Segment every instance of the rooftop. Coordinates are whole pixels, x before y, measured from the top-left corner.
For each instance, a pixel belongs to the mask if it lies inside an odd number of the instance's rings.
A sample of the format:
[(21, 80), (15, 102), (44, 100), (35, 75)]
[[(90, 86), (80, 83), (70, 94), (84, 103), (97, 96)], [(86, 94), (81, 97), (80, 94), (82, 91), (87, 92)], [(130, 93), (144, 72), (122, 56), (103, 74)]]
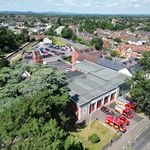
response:
[(69, 88), (71, 89), (70, 93), (71, 99), (77, 103), (78, 105), (82, 105), (90, 101), (95, 98), (104, 94), (114, 89), (120, 85), (123, 84), (126, 78), (126, 76), (118, 72), (108, 68), (86, 61), (83, 61), (83, 62), (76, 64), (75, 67), (80, 71), (81, 71), (87, 74), (85, 74), (78, 76), (69, 80)]
[(72, 71), (71, 68), (72, 70), (72, 66), (60, 60), (56, 60), (58, 61), (49, 62), (48, 64), (53, 67), (58, 69), (59, 70), (60, 70), (66, 73), (67, 79), (69, 79), (79, 76), (83, 74), (82, 72), (75, 70), (77, 71)]
[(97, 62), (95, 62), (99, 65), (103, 65), (101, 66), (107, 67), (114, 70), (118, 71), (122, 69), (126, 68), (126, 65), (122, 64), (118, 62), (109, 60), (108, 59), (100, 58), (102, 59), (97, 59)]

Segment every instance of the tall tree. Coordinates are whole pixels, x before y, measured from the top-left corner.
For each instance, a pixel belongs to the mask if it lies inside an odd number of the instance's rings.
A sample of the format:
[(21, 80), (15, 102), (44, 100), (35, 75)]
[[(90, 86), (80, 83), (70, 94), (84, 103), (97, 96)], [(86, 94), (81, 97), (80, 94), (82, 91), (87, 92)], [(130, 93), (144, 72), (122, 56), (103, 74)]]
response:
[(61, 33), (62, 37), (69, 39), (72, 39), (74, 37), (74, 33), (73, 30), (67, 27), (63, 28)]
[(143, 67), (142, 70), (138, 70), (133, 76), (131, 80), (129, 80), (129, 82), (132, 86), (132, 89), (130, 90), (131, 98), (136, 104), (137, 106), (137, 110), (141, 112), (143, 112), (150, 117), (150, 78), (149, 80), (150, 73), (149, 75), (150, 69), (148, 68), (149, 64), (149, 53), (146, 52), (144, 55), (144, 56), (140, 61), (140, 63), (142, 66)]
[(143, 55), (143, 58), (139, 60), (139, 64), (144, 68), (142, 69), (148, 73), (150, 73), (150, 51), (146, 51)]
[(94, 38), (91, 40), (91, 44), (94, 45), (97, 50), (101, 50), (103, 47), (103, 42), (101, 38)]
[(15, 35), (12, 31), (7, 29), (8, 28), (2, 27), (0, 27), (0, 49), (2, 53), (6, 53), (11, 52), (17, 49), (18, 47), (18, 45), (17, 40)]

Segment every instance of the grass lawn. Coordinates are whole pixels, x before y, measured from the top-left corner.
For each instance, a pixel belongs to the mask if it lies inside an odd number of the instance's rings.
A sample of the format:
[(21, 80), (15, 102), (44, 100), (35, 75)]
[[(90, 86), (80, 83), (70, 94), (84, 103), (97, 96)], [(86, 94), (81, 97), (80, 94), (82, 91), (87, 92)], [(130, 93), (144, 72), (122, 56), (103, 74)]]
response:
[(60, 46), (66, 46), (68, 44), (64, 42), (63, 42), (57, 38), (54, 39), (54, 44)]
[[(77, 131), (73, 132), (70, 133), (72, 134), (83, 144), (84, 148), (88, 148), (90, 150), (99, 150), (103, 148), (111, 139), (112, 138), (116, 135), (116, 133), (112, 131), (97, 121), (95, 121), (89, 129), (89, 126), (83, 127), (85, 128), (77, 129)], [(89, 141), (88, 140), (88, 136), (93, 134), (94, 133), (95, 133), (100, 137), (101, 141), (99, 143), (93, 144)]]

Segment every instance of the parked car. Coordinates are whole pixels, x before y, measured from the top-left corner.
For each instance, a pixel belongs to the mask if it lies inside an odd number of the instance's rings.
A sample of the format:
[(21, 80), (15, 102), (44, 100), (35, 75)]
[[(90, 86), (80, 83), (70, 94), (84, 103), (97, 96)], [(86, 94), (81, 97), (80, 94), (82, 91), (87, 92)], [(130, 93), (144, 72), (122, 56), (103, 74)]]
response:
[(108, 115), (114, 115), (114, 112), (107, 107), (103, 106), (102, 108), (101, 106), (101, 111)]

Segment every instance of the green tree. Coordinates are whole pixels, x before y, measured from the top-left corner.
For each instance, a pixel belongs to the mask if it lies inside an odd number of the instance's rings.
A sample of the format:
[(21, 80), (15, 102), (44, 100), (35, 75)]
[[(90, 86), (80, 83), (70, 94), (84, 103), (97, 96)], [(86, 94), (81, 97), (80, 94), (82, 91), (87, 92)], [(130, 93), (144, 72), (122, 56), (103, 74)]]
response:
[(58, 18), (56, 24), (59, 24), (57, 25), (62, 26), (62, 23), (61, 18)]
[(119, 57), (120, 56), (120, 52), (117, 50), (115, 50), (111, 52), (111, 56), (114, 57)]
[(65, 74), (62, 73), (55, 69), (51, 68), (48, 66), (34, 65), (36, 66), (28, 65), (22, 66), (19, 64), (16, 66), (11, 66), (10, 68), (4, 67), (0, 72), (0, 89), (1, 91), (0, 96), (0, 100), (1, 105), (0, 110), (0, 147), (3, 149), (28, 149), (35, 150), (33, 149), (47, 150), (51, 149), (52, 150), (60, 149), (65, 150), (73, 149), (82, 150), (82, 144), (80, 143), (66, 131), (66, 126), (70, 125), (69, 121), (69, 117), (66, 109), (69, 95), (67, 86), (67, 82), (65, 80)]
[(9, 66), (9, 62), (3, 57), (5, 56), (1, 56), (0, 59), (0, 69), (4, 67), (8, 67)]
[(83, 148), (82, 144), (77, 141), (73, 136), (68, 136), (66, 140), (65, 141), (65, 146), (64, 144), (65, 150), (83, 150)]
[(149, 81), (150, 73), (149, 65), (150, 63), (149, 58), (150, 54), (149, 52), (145, 52), (143, 56), (144, 56), (139, 62), (142, 67), (142, 69), (137, 71), (133, 76), (132, 79), (128, 80), (128, 81), (131, 85), (132, 89), (130, 90), (131, 98), (136, 104), (137, 108), (137, 109), (139, 112), (143, 112), (150, 117), (150, 91), (149, 93), (150, 85), (150, 79)]
[(101, 38), (93, 38), (91, 41), (91, 45), (96, 46), (94, 47), (98, 50), (101, 50), (103, 47), (103, 42)]
[(65, 27), (64, 29), (63, 27), (61, 34), (63, 38), (72, 39), (74, 37), (74, 33), (73, 30), (67, 27)]
[(49, 28), (45, 33), (47, 35), (52, 35), (53, 36), (57, 34), (53, 28), (53, 27)]
[(130, 90), (131, 98), (136, 104), (137, 108), (137, 111), (142, 112), (143, 112), (150, 117), (150, 91), (149, 93), (150, 85), (150, 80), (145, 76), (145, 72), (143, 71), (137, 71), (134, 76), (133, 76), (131, 80), (129, 80), (130, 84), (132, 85), (132, 89)]
[(146, 51), (143, 55), (143, 58), (139, 60), (139, 64), (143, 67), (144, 71), (147, 71), (145, 72), (150, 73), (150, 51)]
[(36, 32), (32, 32), (32, 35), (38, 35), (38, 33)]
[(29, 34), (28, 30), (24, 28), (25, 29), (21, 29), (20, 37), (22, 41), (22, 43), (29, 42)]
[(119, 38), (114, 38), (113, 40), (118, 43), (121, 43), (123, 41)]
[(15, 35), (12, 31), (7, 29), (8, 28), (2, 27), (0, 27), (0, 49), (2, 53), (8, 53), (13, 51), (17, 49), (18, 47), (18, 45), (17, 40)]

